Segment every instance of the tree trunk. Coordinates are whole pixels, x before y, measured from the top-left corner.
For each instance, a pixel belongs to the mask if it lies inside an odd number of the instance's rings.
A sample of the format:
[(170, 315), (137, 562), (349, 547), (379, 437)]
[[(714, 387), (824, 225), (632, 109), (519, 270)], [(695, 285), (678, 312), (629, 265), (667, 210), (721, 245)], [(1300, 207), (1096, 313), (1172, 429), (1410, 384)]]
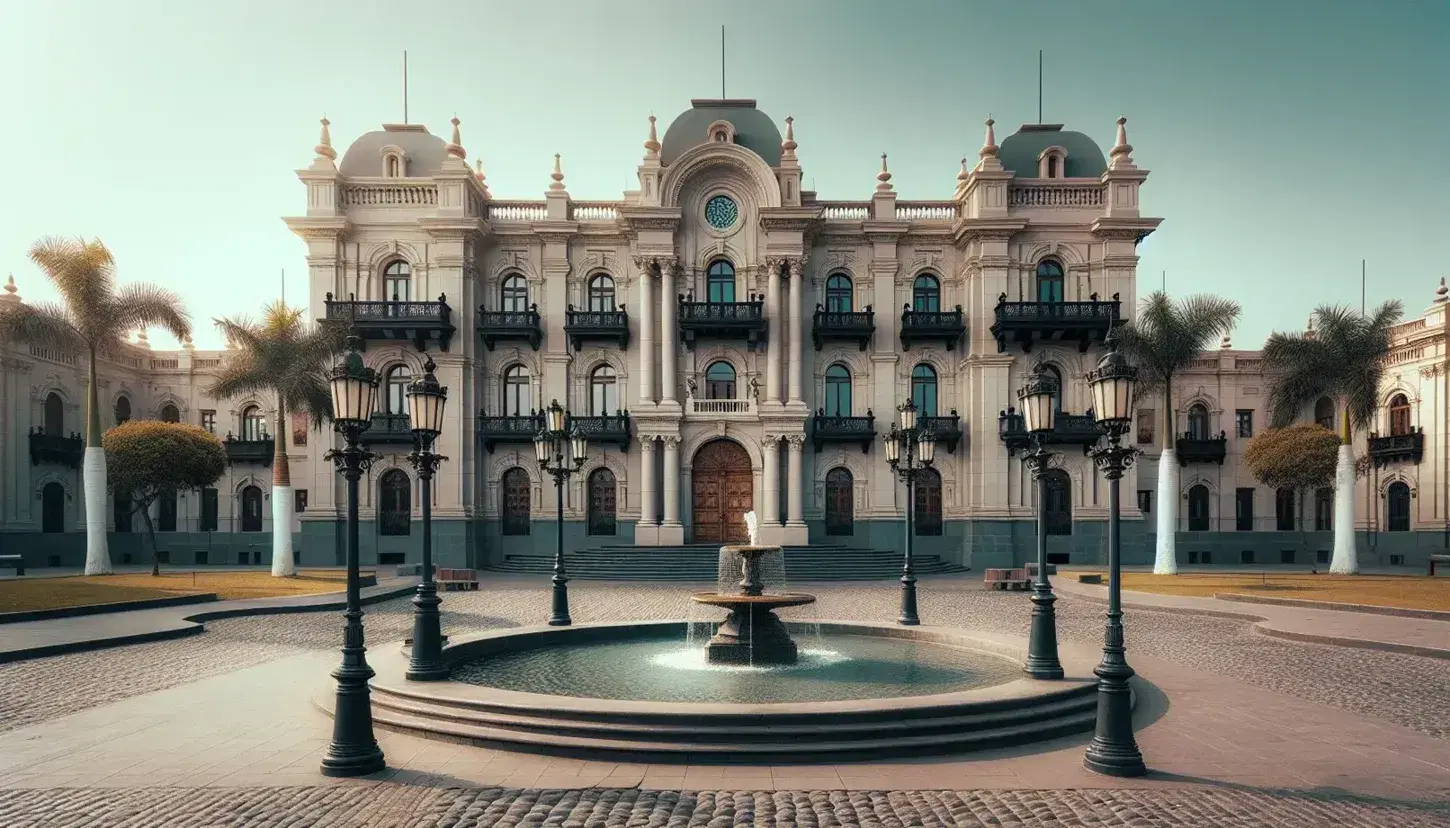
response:
[(148, 501), (139, 506), (137, 510), (142, 517), (145, 524), (150, 545), (153, 557), (153, 569), (152, 573), (153, 577), (159, 577), (159, 550), (155, 535), (154, 526), (149, 513), (150, 502)]
[(1339, 448), (1336, 468), (1333, 535), (1334, 543), (1330, 571), (1339, 574), (1358, 574), (1358, 566), (1355, 533), (1355, 490), (1356, 486), (1355, 463), (1352, 444), (1350, 414), (1345, 404), (1340, 432), (1341, 444)]
[(277, 416), (273, 464), (272, 513), (273, 522), (272, 541), (272, 576), (277, 577), (289, 577), (295, 575), (291, 526), (294, 514), (293, 491), (290, 482), (290, 469), (286, 452), (287, 430), (285, 402), (279, 394), (277, 409)]
[(1170, 375), (1165, 377), (1162, 440), (1162, 449), (1158, 461), (1158, 508), (1156, 526), (1156, 549), (1154, 574), (1177, 574), (1176, 545), (1179, 500), (1178, 483), (1178, 465), (1175, 448), (1175, 418), (1173, 408), (1172, 379)]
[(107, 541), (107, 481), (105, 457), (102, 440), (97, 371), (97, 353), (93, 346), (89, 352), (86, 423), (86, 438), (83, 463), (83, 499), (85, 510), (86, 540), (86, 559), (84, 573), (86, 576), (112, 574)]

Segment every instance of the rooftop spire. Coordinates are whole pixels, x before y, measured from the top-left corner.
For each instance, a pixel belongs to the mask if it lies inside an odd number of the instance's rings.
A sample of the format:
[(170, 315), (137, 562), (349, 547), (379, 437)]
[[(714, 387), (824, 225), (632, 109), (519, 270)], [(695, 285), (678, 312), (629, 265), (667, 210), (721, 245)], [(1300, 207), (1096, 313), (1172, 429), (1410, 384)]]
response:
[[(1450, 287), (1447, 286), (1445, 277), (1442, 277), (1436, 290), (1434, 304), (1444, 304), (1450, 296)], [(10, 291), (14, 291), (13, 284), (13, 276), (11, 283), (6, 289)]]
[(661, 146), (657, 136), (656, 121), (656, 117), (652, 114), (648, 117), (649, 127), (648, 137), (643, 146), (646, 150), (646, 157), (651, 158), (657, 157)]
[(1120, 117), (1117, 121), (1116, 142), (1110, 153), (1109, 169), (1130, 168), (1134, 166), (1131, 154), (1133, 148), (1128, 142), (1126, 132), (1126, 117)]
[(565, 190), (564, 180), (564, 176), (561, 169), (561, 158), (560, 154), (554, 154), (554, 162), (553, 171), (551, 175), (552, 182), (549, 186), (549, 190)]
[(967, 181), (970, 175), (967, 156), (963, 156), (961, 160), (961, 167), (956, 179), (960, 182), (964, 182)]
[(324, 116), (320, 122), (321, 126), (319, 142), (313, 149), (319, 159), (326, 159), (329, 161), (336, 161), (337, 154), (331, 143), (330, 130), (330, 121)]
[(876, 192), (891, 192), (892, 186), (890, 183), (892, 176), (888, 169), (887, 160), (887, 154), (883, 153), (881, 157), (881, 170), (876, 177), (879, 182), (876, 187)]
[(10, 274), (7, 282), (3, 289), (5, 294), (0, 295), (0, 303), (19, 303), (20, 299), (14, 279), (13, 274)]
[(984, 159), (988, 157), (997, 157), (999, 148), (995, 141), (994, 120), (989, 117), (985, 122), (986, 130), (984, 144), (979, 152), (979, 157)]
[(1228, 350), (1232, 348), (1231, 338), (1229, 334), (1224, 334), (1221, 339), (1221, 349)]
[(489, 192), (485, 180), (485, 176), (481, 157), (475, 159), (475, 164), (476, 168), (475, 177), (481, 186), (485, 197), (489, 197)]
[(446, 153), (449, 155), (459, 159), (466, 159), (466, 151), (461, 143), (460, 121), (456, 116), (451, 119), (452, 128), (451, 139), (446, 148)]
[(784, 154), (794, 155), (794, 152), (798, 145), (794, 139), (793, 128), (793, 116), (788, 116), (785, 120), (787, 129), (785, 137), (781, 145)]

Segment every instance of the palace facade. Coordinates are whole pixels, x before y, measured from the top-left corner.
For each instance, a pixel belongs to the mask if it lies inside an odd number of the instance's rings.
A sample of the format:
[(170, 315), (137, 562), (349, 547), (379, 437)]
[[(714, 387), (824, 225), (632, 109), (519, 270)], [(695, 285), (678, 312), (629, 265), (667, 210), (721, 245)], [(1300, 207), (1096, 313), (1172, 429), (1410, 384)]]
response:
[[(284, 221), (304, 242), (314, 316), (351, 322), (366, 342), (365, 360), (380, 373), (379, 411), (364, 439), (379, 456), (362, 488), (362, 553), (365, 564), (417, 561), (420, 516), (404, 390), (431, 356), (450, 399), (438, 451), (449, 458), (434, 481), (435, 551), (442, 565), (487, 566), (550, 555), (556, 542), (554, 481), (540, 473), (532, 444), (542, 408), (557, 400), (590, 443), (589, 459), (564, 489), (564, 530), (569, 551), (625, 545), (670, 548), (743, 539), (743, 511), (757, 511), (765, 543), (900, 550), (908, 492), (888, 465), (880, 442), (908, 398), (937, 436), (935, 461), (914, 486), (916, 552), (975, 569), (1019, 563), (1034, 555), (1036, 489), (1020, 458), (1027, 441), (1014, 393), (1039, 359), (1064, 380), (1047, 501), (1052, 557), (1077, 563), (1102, 560), (1108, 486), (1085, 453), (1095, 438), (1084, 375), (1096, 362), (1109, 327), (1134, 313), (1138, 243), (1161, 222), (1140, 212), (1139, 192), (1149, 173), (1134, 164), (1122, 119), (1107, 157), (1090, 137), (1055, 125), (1027, 124), (998, 144), (991, 120), (977, 160), (963, 159), (950, 200), (899, 200), (885, 155), (867, 200), (827, 202), (805, 188), (791, 118), (780, 127), (749, 100), (697, 100), (659, 135), (651, 117), (635, 189), (616, 201), (575, 201), (557, 157), (542, 200), (503, 200), (490, 193), (481, 164), (470, 168), (456, 118), (448, 141), (417, 125), (390, 125), (358, 137), (339, 157), (325, 120), (312, 164), (297, 173), (306, 191), (305, 211)], [(272, 440), (286, 440), (297, 509), (293, 540), (304, 565), (341, 561), (342, 482), (323, 456), (336, 440), (298, 420), (273, 436), (267, 400), (211, 401), (202, 390), (227, 352), (153, 352), (140, 337), (125, 355), (100, 365), (102, 405), (115, 416), (187, 420), (225, 436), (231, 471), (215, 488), (157, 504), (158, 525), (172, 563), (265, 563), (270, 557)], [(79, 466), (85, 364), (78, 355), (8, 345), (0, 389), (0, 538), (35, 564), (79, 564), (84, 555)], [(1237, 565), (1241, 546), (1255, 548), (1255, 563), (1273, 562), (1290, 536), (1271, 520), (1274, 497), (1258, 491), (1247, 535), (1232, 516), (1252, 483), (1240, 469), (1243, 435), (1264, 424), (1255, 354), (1227, 350), (1206, 357), (1180, 383), (1184, 506), (1180, 554)], [(1447, 512), (1439, 487), (1447, 410), (1440, 381), (1445, 326), (1443, 297), (1396, 352), (1418, 354), (1398, 370), (1380, 437), (1364, 438), (1386, 464), (1362, 485), (1396, 504), (1393, 528), (1372, 508), (1362, 518), (1380, 548), (1408, 563)], [(1149, 455), (1124, 481), (1126, 559), (1151, 561), (1155, 442), (1138, 429)], [(144, 561), (139, 531), (115, 512), (112, 559)], [(1404, 524), (1400, 483), (1413, 498), (1405, 539), (1389, 539)], [(0, 301), (20, 301), (12, 282)], [(1405, 456), (1383, 446), (1418, 445)]]

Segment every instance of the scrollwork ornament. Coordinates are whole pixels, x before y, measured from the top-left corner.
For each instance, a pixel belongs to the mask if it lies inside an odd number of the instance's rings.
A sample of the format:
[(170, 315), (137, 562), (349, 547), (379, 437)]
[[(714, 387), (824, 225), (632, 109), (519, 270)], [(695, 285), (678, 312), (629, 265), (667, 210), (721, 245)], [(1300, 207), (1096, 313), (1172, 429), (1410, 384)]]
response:
[(805, 436), (802, 434), (791, 434), (784, 436), (792, 451), (801, 451), (805, 443)]

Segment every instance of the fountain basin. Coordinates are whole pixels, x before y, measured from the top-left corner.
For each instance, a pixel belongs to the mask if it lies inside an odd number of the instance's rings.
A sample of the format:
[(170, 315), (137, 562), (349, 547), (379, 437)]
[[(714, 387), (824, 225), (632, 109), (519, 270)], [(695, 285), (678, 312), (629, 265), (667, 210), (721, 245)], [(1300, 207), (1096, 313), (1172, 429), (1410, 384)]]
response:
[(806, 594), (740, 594), (696, 593), (690, 598), (697, 603), (729, 609), (730, 613), (726, 620), (720, 623), (706, 647), (706, 657), (710, 663), (733, 665), (790, 665), (798, 662), (798, 648), (784, 623), (773, 612), (777, 609), (808, 605), (816, 601), (815, 596)]

